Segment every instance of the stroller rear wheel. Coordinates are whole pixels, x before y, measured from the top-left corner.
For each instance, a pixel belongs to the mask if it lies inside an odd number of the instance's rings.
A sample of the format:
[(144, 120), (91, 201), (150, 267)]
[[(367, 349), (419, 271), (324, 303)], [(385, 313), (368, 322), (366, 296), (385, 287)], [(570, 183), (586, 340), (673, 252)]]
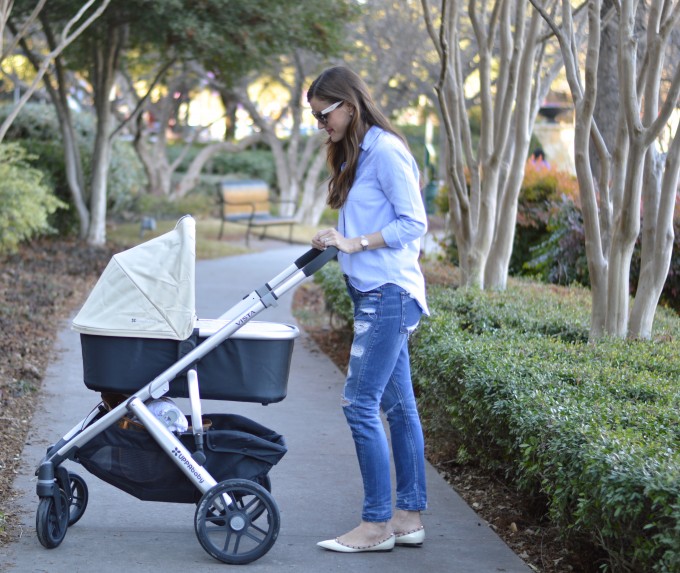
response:
[[(225, 521), (219, 512), (214, 508), (209, 509), (208, 517), (211, 518), (212, 522), (218, 525), (224, 525)], [(265, 488), (269, 494), (271, 491), (271, 480), (268, 474), (263, 475), (254, 480), (258, 484)], [(266, 510), (266, 506), (257, 503), (251, 511), (251, 519), (256, 519)], [(217, 511), (217, 513), (212, 513), (213, 511)], [(238, 497), (236, 501), (239, 501)]]
[(69, 480), (71, 495), (69, 507), (69, 514), (68, 525), (71, 526), (75, 524), (83, 515), (87, 506), (89, 495), (86, 483), (82, 477), (75, 473), (69, 472)]
[(59, 489), (58, 494), (60, 498), (58, 503), (53, 496), (41, 497), (36, 514), (36, 528), (37, 536), (41, 544), (46, 548), (50, 549), (59, 546), (65, 537), (68, 525), (69, 517), (69, 502), (67, 497), (63, 490)]
[[(275, 501), (266, 489), (257, 483), (247, 480), (235, 479), (220, 482), (203, 495), (196, 510), (195, 519), (195, 530), (199, 541), (204, 549), (213, 557), (228, 564), (245, 564), (258, 559), (269, 551), (277, 539), (280, 526), (280, 514)], [(231, 501), (228, 505), (224, 500), (225, 493)]]

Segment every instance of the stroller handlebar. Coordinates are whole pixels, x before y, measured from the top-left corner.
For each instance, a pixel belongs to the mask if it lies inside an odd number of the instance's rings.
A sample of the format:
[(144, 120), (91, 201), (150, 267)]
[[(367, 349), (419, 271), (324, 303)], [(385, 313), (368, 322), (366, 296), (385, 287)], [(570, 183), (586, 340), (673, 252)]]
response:
[(295, 261), (295, 265), (308, 277), (312, 275), (328, 262), (337, 256), (338, 250), (336, 247), (328, 247), (324, 250), (312, 248)]

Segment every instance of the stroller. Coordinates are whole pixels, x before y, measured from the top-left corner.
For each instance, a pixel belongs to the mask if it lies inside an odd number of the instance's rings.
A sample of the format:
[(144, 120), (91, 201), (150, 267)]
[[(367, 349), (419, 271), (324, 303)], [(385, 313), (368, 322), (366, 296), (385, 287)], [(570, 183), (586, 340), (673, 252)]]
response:
[[(49, 449), (38, 466), (36, 529), (39, 542), (48, 549), (61, 545), (67, 530), (83, 516), (88, 502), (88, 488), (83, 478), (62, 465), (67, 459), (77, 462), (98, 478), (142, 500), (196, 504), (194, 529), (201, 546), (215, 559), (232, 565), (253, 562), (269, 551), (277, 539), (281, 516), (272, 495), (268, 471), (287, 453), (284, 437), (246, 417), (230, 414), (202, 414), (201, 399), (237, 401), (270, 404), (285, 399), (294, 340), (300, 333), (293, 325), (253, 321), (254, 317), (333, 258), (338, 249), (310, 250), (269, 282), (253, 291), (216, 320), (197, 319), (194, 309), (195, 221), (187, 215), (170, 232), (114, 256), (73, 322), (73, 328), (80, 333), (85, 386), (102, 394), (102, 402)], [(189, 398), (190, 413), (185, 416), (169, 398)]]

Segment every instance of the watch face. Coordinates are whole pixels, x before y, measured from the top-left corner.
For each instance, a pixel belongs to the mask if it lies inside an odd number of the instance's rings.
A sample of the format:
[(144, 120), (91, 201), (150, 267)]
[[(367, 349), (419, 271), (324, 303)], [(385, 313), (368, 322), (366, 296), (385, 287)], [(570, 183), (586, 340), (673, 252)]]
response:
[(365, 237), (361, 239), (360, 243), (364, 251), (367, 248), (369, 243), (367, 237), (366, 239)]

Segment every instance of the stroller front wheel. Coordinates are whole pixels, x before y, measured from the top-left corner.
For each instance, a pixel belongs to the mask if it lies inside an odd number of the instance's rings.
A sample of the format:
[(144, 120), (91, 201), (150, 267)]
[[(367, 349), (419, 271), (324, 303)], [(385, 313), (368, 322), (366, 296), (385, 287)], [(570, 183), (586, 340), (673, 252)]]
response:
[(64, 490), (58, 490), (59, 502), (52, 496), (41, 497), (36, 514), (36, 528), (37, 536), (41, 544), (46, 548), (51, 549), (60, 545), (66, 534), (69, 518), (69, 502)]
[[(264, 487), (250, 480), (234, 479), (220, 482), (203, 495), (196, 510), (195, 519), (195, 531), (201, 545), (211, 556), (225, 563), (232, 564), (245, 564), (258, 559), (269, 551), (277, 539), (280, 526), (280, 514), (274, 499)], [(229, 503), (225, 502), (225, 496), (229, 499)]]

